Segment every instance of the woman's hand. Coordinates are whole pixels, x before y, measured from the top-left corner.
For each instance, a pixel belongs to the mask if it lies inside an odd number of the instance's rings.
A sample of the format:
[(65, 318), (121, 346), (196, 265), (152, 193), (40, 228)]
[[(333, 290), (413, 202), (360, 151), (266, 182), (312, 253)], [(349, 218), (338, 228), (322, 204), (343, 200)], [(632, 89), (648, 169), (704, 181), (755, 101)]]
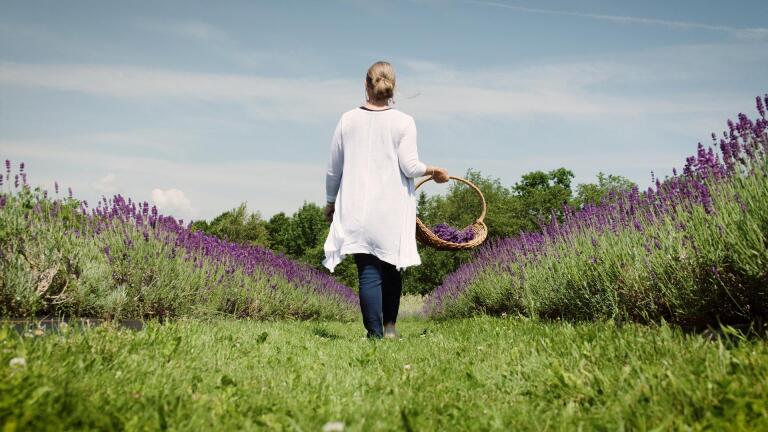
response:
[(444, 168), (433, 166), (427, 168), (427, 173), (432, 175), (432, 177), (436, 183), (444, 183), (450, 180), (448, 172)]
[(331, 223), (333, 219), (333, 215), (335, 211), (335, 203), (329, 202), (328, 202), (324, 210), (324, 214), (327, 222)]

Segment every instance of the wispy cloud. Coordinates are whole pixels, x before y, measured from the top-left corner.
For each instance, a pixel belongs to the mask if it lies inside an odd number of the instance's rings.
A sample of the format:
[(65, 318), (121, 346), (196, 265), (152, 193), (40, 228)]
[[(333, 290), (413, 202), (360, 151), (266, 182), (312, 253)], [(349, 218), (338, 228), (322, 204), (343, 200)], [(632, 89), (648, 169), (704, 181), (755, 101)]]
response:
[(216, 74), (187, 72), (155, 68), (107, 65), (61, 64), (47, 65), (2, 62), (0, 66), (0, 85), (39, 87), (132, 100), (150, 100), (161, 101), (169, 99), (242, 104), (259, 117), (306, 122), (311, 122), (328, 110), (337, 111), (347, 108), (350, 100), (356, 99), (352, 84), (347, 81), (279, 78), (240, 74)]
[(158, 30), (184, 37), (223, 44), (234, 44), (235, 42), (229, 34), (222, 30), (210, 24), (200, 21), (173, 21), (169, 22), (155, 22), (145, 23), (146, 26), (154, 30)]
[(768, 28), (761, 27), (751, 28), (744, 28), (720, 25), (686, 21), (668, 20), (652, 18), (629, 16), (599, 14), (570, 11), (527, 7), (511, 4), (478, 0), (463, 0), (464, 3), (468, 3), (531, 13), (564, 16), (569, 16), (621, 23), (651, 25), (679, 29), (695, 29), (727, 33), (739, 38), (755, 40), (768, 38)]
[(159, 35), (169, 36), (182, 40), (186, 43), (194, 43), (201, 47), (209, 49), (212, 54), (222, 58), (236, 66), (241, 66), (247, 69), (268, 69), (272, 71), (279, 70), (284, 73), (288, 72), (292, 74), (304, 72), (306, 65), (306, 56), (290, 48), (280, 51), (255, 49), (234, 35), (219, 27), (203, 21), (193, 20), (146, 20), (138, 23), (138, 27), (146, 29)]
[(96, 191), (106, 195), (109, 195), (117, 192), (118, 188), (116, 184), (116, 177), (114, 173), (108, 173), (107, 175), (99, 179), (92, 184), (92, 186)]
[[(546, 63), (510, 66), (500, 69), (458, 70), (447, 65), (419, 60), (405, 60), (399, 74), (400, 87), (395, 98), (399, 107), (425, 119), (438, 119), (457, 115), (466, 116), (500, 115), (514, 117), (540, 114), (581, 115), (632, 115), (643, 112), (666, 113), (694, 112), (716, 108), (716, 101), (697, 100), (697, 95), (684, 99), (672, 99), (657, 92), (630, 95), (607, 91), (601, 86), (636, 88), (638, 83), (663, 82), (695, 75), (700, 80), (714, 68), (737, 67), (731, 62), (717, 62), (719, 58), (746, 52), (750, 47), (723, 46), (696, 48), (691, 46), (629, 55), (624, 57), (575, 60), (556, 60)], [(181, 101), (236, 104), (253, 117), (307, 123), (327, 122), (362, 98), (359, 79), (280, 78), (249, 74), (228, 74), (202, 73), (132, 66), (73, 64), (37, 64), (2, 62), (0, 66), (0, 85), (52, 89), (128, 100), (174, 103)], [(757, 54), (739, 62), (765, 62), (766, 55)]]

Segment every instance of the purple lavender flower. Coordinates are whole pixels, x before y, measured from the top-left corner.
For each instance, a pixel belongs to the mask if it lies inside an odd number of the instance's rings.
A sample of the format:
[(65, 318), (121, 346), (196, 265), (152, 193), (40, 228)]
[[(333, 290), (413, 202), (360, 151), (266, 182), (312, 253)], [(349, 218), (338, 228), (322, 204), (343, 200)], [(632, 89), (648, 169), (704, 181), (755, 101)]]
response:
[(58, 195), (59, 193), (59, 185), (57, 181), (54, 182), (55, 194)]
[(474, 238), (474, 232), (472, 228), (468, 227), (462, 231), (443, 223), (434, 226), (430, 229), (437, 237), (445, 241), (455, 243), (466, 243), (470, 241)]
[(764, 106), (768, 107), (768, 94), (765, 94), (764, 97)]
[(19, 166), (19, 173), (23, 173), (25, 168), (25, 163), (23, 162), (21, 162)]

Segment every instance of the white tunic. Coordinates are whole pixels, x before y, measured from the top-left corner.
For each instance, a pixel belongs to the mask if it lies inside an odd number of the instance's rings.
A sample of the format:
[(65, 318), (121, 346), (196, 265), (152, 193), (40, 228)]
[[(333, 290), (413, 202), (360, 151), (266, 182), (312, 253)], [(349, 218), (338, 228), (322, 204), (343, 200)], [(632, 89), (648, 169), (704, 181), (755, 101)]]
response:
[(322, 263), (332, 272), (346, 255), (357, 253), (370, 253), (400, 269), (421, 263), (415, 240), (416, 198), (414, 187), (414, 178), (425, 175), (426, 165), (419, 160), (417, 150), (417, 131), (413, 117), (393, 108), (373, 112), (359, 106), (342, 114), (333, 135), (326, 177), (326, 197), (328, 202), (335, 202), (335, 211), (328, 236), (324, 244), (325, 258)]

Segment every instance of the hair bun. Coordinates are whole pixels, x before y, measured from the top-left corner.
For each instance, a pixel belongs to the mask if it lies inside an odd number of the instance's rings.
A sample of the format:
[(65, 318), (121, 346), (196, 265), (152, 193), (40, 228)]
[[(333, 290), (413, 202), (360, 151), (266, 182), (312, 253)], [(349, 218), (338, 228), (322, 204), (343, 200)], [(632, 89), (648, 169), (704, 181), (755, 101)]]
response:
[(380, 61), (375, 63), (369, 68), (366, 79), (368, 87), (372, 90), (373, 97), (378, 100), (385, 100), (393, 97), (395, 84), (395, 75), (394, 68), (387, 62)]

